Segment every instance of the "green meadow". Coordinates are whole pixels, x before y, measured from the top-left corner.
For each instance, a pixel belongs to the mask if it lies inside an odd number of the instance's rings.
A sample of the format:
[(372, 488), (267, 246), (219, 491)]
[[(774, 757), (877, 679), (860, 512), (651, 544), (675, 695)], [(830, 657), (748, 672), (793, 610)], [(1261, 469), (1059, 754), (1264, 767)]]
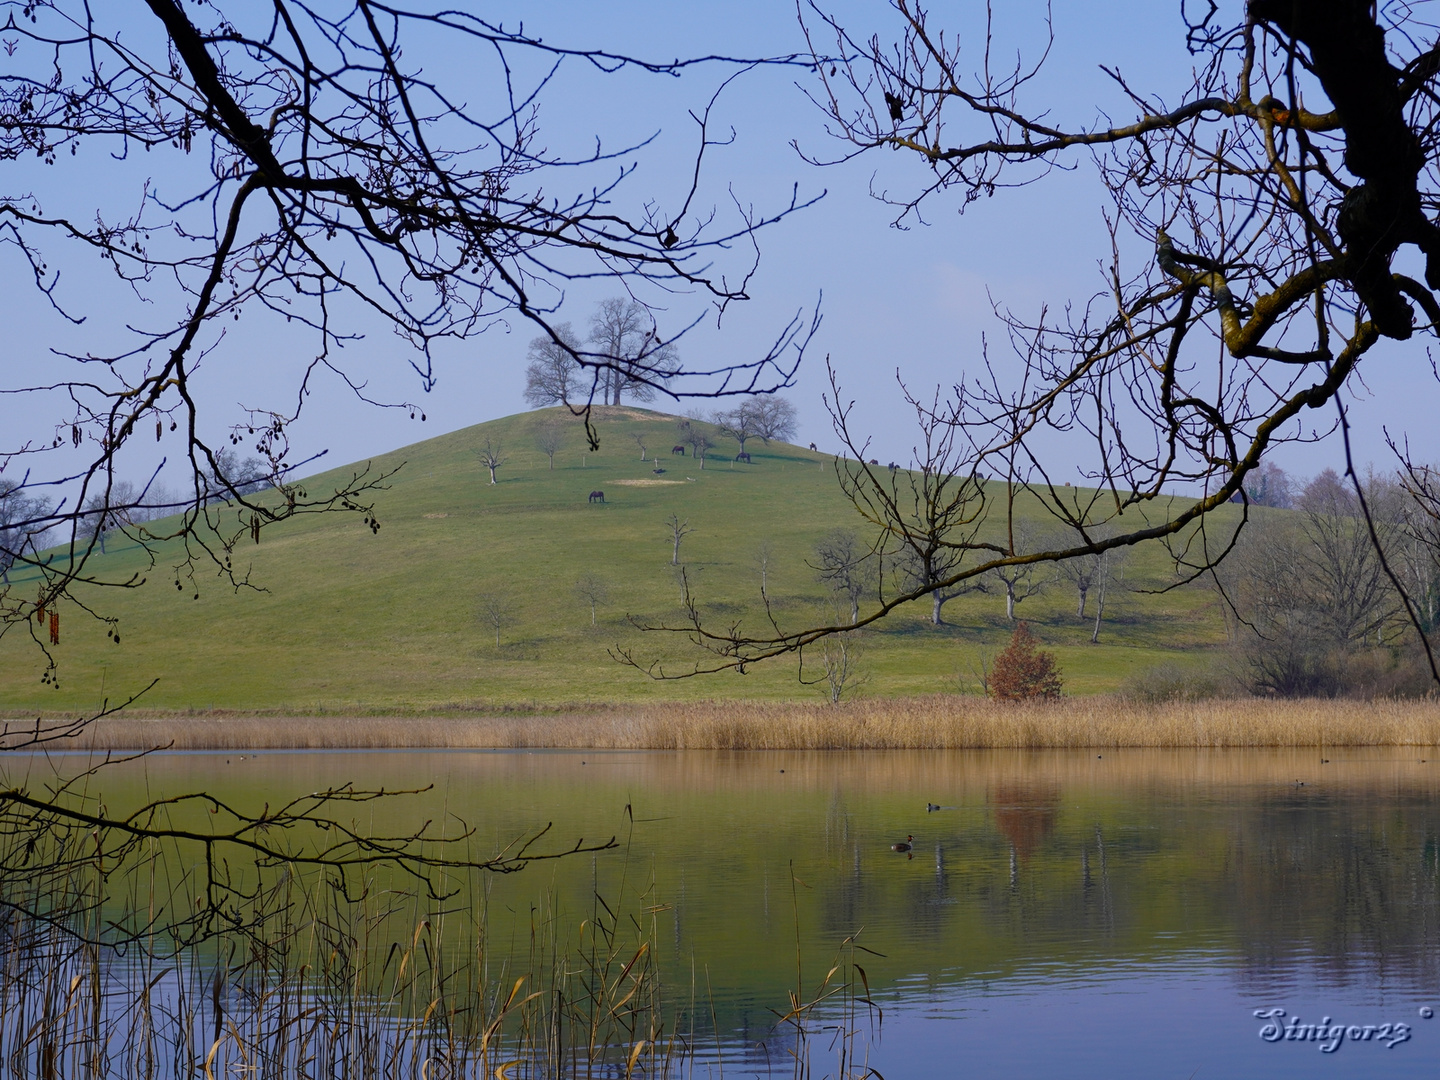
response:
[[(767, 548), (766, 591), (781, 625), (802, 626), (826, 618), (826, 592), (812, 569), (814, 543), (831, 529), (864, 525), (839, 490), (832, 457), (785, 444), (750, 442), (751, 464), (733, 462), (736, 444), (721, 437), (706, 464), (668, 453), (677, 440), (674, 416), (622, 406), (597, 410), (600, 451), (588, 452), (578, 421), (572, 421), (553, 467), (535, 443), (539, 425), (562, 409), (527, 413), (453, 432), (373, 459), (371, 469), (397, 472), (375, 499), (378, 534), (351, 513), (297, 518), (237, 547), (234, 562), (256, 588), (236, 590), (202, 563), (197, 569), (198, 594), (174, 587), (179, 548), (160, 545), (153, 569), (137, 542), (113, 531), (93, 569), (108, 581), (143, 575), (140, 588), (92, 588), (78, 595), (97, 612), (119, 617), (120, 645), (108, 641), (105, 625), (72, 604), (61, 609), (58, 688), (42, 684), (43, 658), (21, 626), (0, 638), (0, 708), (12, 713), (88, 710), (159, 680), (140, 705), (157, 711), (228, 710), (310, 715), (567, 708), (646, 701), (819, 699), (818, 668), (783, 659), (717, 675), (661, 681), (613, 659), (620, 648), (678, 675), (710, 659), (681, 635), (637, 629), (635, 622), (681, 624), (683, 612), (667, 517), (689, 522), (680, 559), (707, 622), (762, 629), (760, 552)], [(1159, 663), (1202, 664), (1224, 641), (1224, 624), (1212, 593), (1194, 586), (1156, 593), (1176, 579), (1163, 548), (1133, 552), (1108, 594), (1100, 644), (1090, 644), (1093, 619), (1078, 620), (1074, 587), (1057, 580), (1017, 609), (1059, 659), (1069, 694), (1106, 692)], [(966, 595), (945, 605), (945, 626), (932, 626), (928, 600), (894, 616), (863, 636), (858, 694), (881, 697), (978, 690), (979, 666), (1011, 635), (1002, 593), (995, 582), (988, 594)], [(601, 580), (608, 595), (595, 614), (574, 587), (585, 574)], [(493, 485), (476, 451), (489, 438), (507, 458)], [(509, 610), (498, 644), (482, 598), (499, 595)], [(348, 467), (303, 482), (314, 493), (354, 470)], [(665, 471), (656, 476), (632, 435), (639, 435)], [(35, 579), (15, 572), (10, 588), (27, 597)]]

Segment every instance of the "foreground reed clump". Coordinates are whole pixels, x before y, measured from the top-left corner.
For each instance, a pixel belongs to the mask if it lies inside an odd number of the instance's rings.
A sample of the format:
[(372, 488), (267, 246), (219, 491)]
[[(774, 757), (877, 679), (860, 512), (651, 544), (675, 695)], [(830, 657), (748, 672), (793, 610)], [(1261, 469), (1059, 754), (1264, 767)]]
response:
[(1374, 701), (1238, 699), (1150, 704), (1106, 695), (1035, 703), (995, 702), (968, 696), (935, 695), (900, 699), (865, 699), (838, 707), (809, 703), (716, 703), (650, 705), (548, 715), (490, 717), (392, 718), (173, 717), (105, 719), (88, 730), (83, 745), (105, 748), (133, 748), (166, 745), (189, 750), (253, 749), (521, 748), (804, 750), (1138, 747), (1211, 748), (1394, 745), (1440, 746), (1440, 702), (1419, 699)]
[[(323, 1077), (338, 1080), (457, 1080), (461, 1078), (678, 1077), (723, 1070), (726, 1057), (746, 1052), (718, 1028), (695, 988), (662, 986), (655, 915), (668, 909), (645, 883), (600, 896), (582, 919), (544, 902), (531, 909), (518, 951), (494, 946), (483, 880), (456, 881), (453, 898), (438, 907), (400, 889), (382, 873), (345, 884), (325, 875), (285, 873), (276, 888), (252, 891), (243, 930), (215, 935), (197, 946), (129, 933), (107, 943), (108, 916), (145, 910), (146, 896), (174, 857), (158, 849), (123, 868), (79, 867), (64, 879), (6, 878), (0, 888), (0, 1076), (41, 1080), (173, 1080), (243, 1075), (263, 1080)], [(840, 1058), (835, 1076), (855, 1080), (868, 1074), (861, 1028), (871, 1005), (855, 976), (854, 943), (848, 939), (818, 987), (795, 989), (769, 1040), (785, 1075), (810, 1076), (811, 1039), (843, 1022), (844, 1038), (815, 1040)], [(189, 902), (183, 877), (160, 901), (183, 908)]]

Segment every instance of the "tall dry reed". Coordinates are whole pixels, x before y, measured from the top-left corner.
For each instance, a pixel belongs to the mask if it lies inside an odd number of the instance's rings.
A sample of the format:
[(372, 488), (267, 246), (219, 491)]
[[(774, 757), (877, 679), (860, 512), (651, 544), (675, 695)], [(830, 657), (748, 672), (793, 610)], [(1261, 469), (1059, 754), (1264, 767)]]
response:
[(168, 745), (181, 750), (461, 748), (526, 748), (796, 750), (1142, 747), (1440, 746), (1440, 703), (1427, 700), (1224, 700), (1146, 704), (1105, 696), (1070, 698), (1054, 703), (999, 703), (968, 696), (934, 695), (914, 698), (862, 700), (838, 707), (809, 703), (743, 703), (660, 704), (560, 714), (422, 718), (185, 716), (144, 719), (121, 717), (98, 721), (73, 745), (131, 749)]

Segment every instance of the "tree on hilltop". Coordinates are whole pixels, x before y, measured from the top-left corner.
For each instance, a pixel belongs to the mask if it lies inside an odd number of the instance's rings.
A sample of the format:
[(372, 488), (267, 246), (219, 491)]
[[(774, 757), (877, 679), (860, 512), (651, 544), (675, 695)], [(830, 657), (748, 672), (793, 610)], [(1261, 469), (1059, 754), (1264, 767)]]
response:
[(793, 438), (797, 428), (796, 410), (790, 402), (780, 397), (756, 395), (742, 400), (736, 407), (713, 414), (712, 421), (721, 435), (735, 439), (739, 444), (741, 454), (746, 452), (745, 445), (749, 439), (758, 437), (768, 446), (772, 440), (788, 440)]
[(619, 406), (625, 393), (637, 401), (649, 401), (681, 368), (678, 351), (672, 343), (661, 341), (653, 314), (636, 300), (616, 297), (601, 301), (591, 317), (589, 341), (595, 348), (595, 360), (601, 366), (596, 374), (602, 402)]
[(753, 405), (755, 433), (768, 445), (773, 441), (793, 441), (798, 428), (798, 421), (796, 409), (790, 401), (775, 395), (764, 395), (753, 398)]
[(734, 439), (738, 444), (740, 454), (746, 453), (746, 441), (758, 435), (757, 411), (752, 401), (746, 401), (731, 410), (718, 411), (713, 414), (711, 420), (720, 435)]
[(565, 405), (583, 401), (591, 391), (590, 382), (584, 378), (584, 370), (576, 356), (582, 347), (569, 322), (557, 324), (553, 329), (553, 336), (543, 336), (532, 339), (529, 345), (527, 356), (525, 399), (533, 408), (540, 408), (556, 404)]

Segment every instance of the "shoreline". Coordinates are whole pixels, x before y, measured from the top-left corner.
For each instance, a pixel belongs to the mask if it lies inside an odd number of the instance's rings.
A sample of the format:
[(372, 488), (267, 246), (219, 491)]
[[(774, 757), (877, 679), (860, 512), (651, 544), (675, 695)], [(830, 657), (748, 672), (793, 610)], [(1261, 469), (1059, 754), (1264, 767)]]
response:
[[(548, 712), (495, 712), (485, 715), (324, 716), (224, 713), (108, 717), (85, 725), (78, 735), (47, 744), (51, 750), (341, 750), (426, 749), (779, 750), (1182, 748), (1440, 746), (1440, 702), (1427, 699), (1378, 701), (1229, 699), (1151, 704), (1101, 696), (1031, 704), (1000, 703), (956, 694), (899, 699), (865, 699), (838, 707), (809, 703), (716, 703), (616, 706)], [(38, 722), (32, 717), (1, 722), (8, 730), (0, 746), (17, 746)], [(60, 730), (75, 723), (41, 718), (41, 729)]]

